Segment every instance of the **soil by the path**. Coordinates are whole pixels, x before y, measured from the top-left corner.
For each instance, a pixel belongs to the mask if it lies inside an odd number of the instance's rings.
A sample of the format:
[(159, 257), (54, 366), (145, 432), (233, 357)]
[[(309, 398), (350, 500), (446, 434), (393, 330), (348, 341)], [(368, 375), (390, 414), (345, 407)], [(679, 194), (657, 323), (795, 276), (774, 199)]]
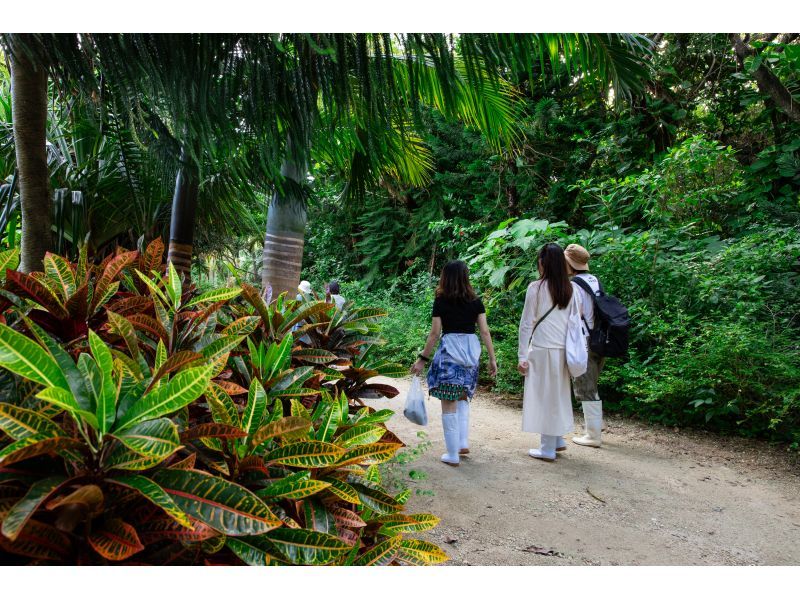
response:
[[(382, 380), (401, 389), (395, 399), (369, 400), (370, 407), (394, 409), (396, 413), (387, 425), (408, 445), (407, 452), (425, 442), (417, 433), (422, 430), (432, 445), (412, 462), (390, 466), (390, 476), (413, 489), (407, 508), (412, 512), (432, 512), (442, 519), (436, 528), (421, 535), (443, 547), (454, 565), (559, 565), (563, 564), (680, 565), (800, 565), (800, 470), (790, 454), (761, 442), (653, 427), (609, 416), (602, 449), (579, 447), (567, 439), (568, 448), (552, 464), (528, 457), (527, 450), (538, 445), (538, 437), (521, 432), (521, 403), (478, 393), (472, 405), (471, 452), (456, 469), (438, 462), (444, 450), (438, 399), (428, 400), (429, 425), (423, 428), (409, 422), (401, 415), (409, 380)], [(583, 422), (576, 413), (576, 426)]]

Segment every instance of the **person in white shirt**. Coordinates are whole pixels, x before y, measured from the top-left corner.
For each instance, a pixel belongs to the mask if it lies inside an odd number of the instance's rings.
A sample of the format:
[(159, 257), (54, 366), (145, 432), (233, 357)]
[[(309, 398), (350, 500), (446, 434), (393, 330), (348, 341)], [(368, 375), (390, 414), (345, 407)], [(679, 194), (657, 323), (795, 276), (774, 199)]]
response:
[(328, 291), (330, 295), (330, 301), (334, 302), (338, 310), (342, 310), (343, 307), (347, 300), (340, 294), (340, 286), (338, 281), (334, 280), (329, 283), (328, 287)]
[[(572, 437), (572, 441), (577, 444), (585, 446), (598, 447), (602, 445), (601, 437), (602, 423), (602, 403), (598, 391), (598, 380), (603, 367), (605, 358), (589, 350), (589, 355), (587, 371), (582, 375), (574, 379), (573, 388), (575, 396), (581, 403), (584, 415), (585, 425), (584, 435)], [(569, 273), (573, 281), (579, 278), (587, 284), (596, 296), (600, 291), (600, 284), (597, 278), (589, 272), (589, 263), (590, 253), (583, 247), (576, 244), (570, 244), (564, 251)], [(594, 326), (594, 300), (584, 288), (576, 284), (581, 313), (587, 328), (587, 334)]]

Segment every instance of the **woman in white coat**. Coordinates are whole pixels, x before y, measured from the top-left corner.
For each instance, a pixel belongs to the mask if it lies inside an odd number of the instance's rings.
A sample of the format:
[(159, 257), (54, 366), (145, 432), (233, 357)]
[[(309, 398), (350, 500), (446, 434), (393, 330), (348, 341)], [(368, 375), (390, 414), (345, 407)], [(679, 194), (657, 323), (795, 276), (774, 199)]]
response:
[(538, 260), (539, 280), (532, 282), (527, 289), (525, 304), (519, 327), (518, 370), (525, 376), (522, 431), (541, 434), (540, 448), (528, 451), (531, 457), (548, 461), (555, 461), (556, 452), (567, 448), (562, 436), (574, 429), (571, 399), (570, 374), (567, 366), (565, 349), (569, 315), (575, 289), (569, 278), (564, 252), (558, 244), (549, 243), (540, 250)]

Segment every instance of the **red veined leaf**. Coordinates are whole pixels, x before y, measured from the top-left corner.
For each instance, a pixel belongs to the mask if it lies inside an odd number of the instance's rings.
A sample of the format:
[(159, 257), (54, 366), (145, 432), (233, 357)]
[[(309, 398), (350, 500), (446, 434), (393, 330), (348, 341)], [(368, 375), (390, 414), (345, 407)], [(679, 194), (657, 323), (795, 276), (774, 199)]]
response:
[(217, 423), (205, 423), (193, 427), (185, 431), (180, 434), (180, 440), (184, 443), (197, 438), (239, 438), (246, 437), (247, 433), (235, 426)]
[(358, 543), (360, 538), (359, 534), (348, 528), (337, 528), (337, 536), (341, 539), (346, 543), (352, 547)]
[(258, 290), (246, 283), (242, 283), (242, 297), (255, 308), (262, 320), (265, 326), (269, 326), (270, 318), (269, 311), (265, 303)]
[(179, 508), (192, 517), (227, 535), (257, 535), (281, 525), (280, 521), (256, 495), (243, 487), (223, 479), (197, 471), (164, 469), (153, 474), (153, 479), (169, 493)]
[(133, 325), (128, 319), (110, 310), (106, 310), (109, 325), (109, 329), (111, 333), (121, 337), (125, 343), (131, 357), (135, 360), (139, 358), (139, 347), (138, 342)]
[(386, 429), (383, 436), (379, 440), (380, 443), (386, 443), (397, 444), (401, 446), (401, 447), (405, 447), (406, 445), (395, 433), (390, 430)]
[(81, 441), (66, 437), (47, 438), (32, 436), (17, 441), (5, 447), (0, 452), (0, 464), (5, 466), (34, 457), (46, 454), (55, 454), (63, 450), (83, 449), (84, 445)]
[(152, 380), (147, 389), (152, 388), (163, 376), (178, 370), (187, 365), (203, 359), (203, 355), (190, 351), (179, 351), (168, 358), (161, 366), (154, 375)]
[(152, 300), (149, 296), (135, 296), (126, 297), (116, 300), (107, 306), (107, 309), (112, 311), (120, 315), (125, 316), (146, 312), (151, 310), (153, 305)]
[(136, 330), (143, 332), (156, 340), (168, 341), (168, 335), (162, 324), (153, 317), (143, 314), (135, 314), (127, 317), (127, 318)]
[(310, 428), (311, 423), (307, 418), (290, 416), (275, 421), (267, 424), (259, 428), (255, 433), (251, 435), (249, 443), (251, 447), (255, 447), (272, 438), (301, 431), (306, 431)]
[(214, 380), (215, 384), (223, 389), (228, 395), (232, 396), (236, 396), (244, 394), (249, 390), (237, 384), (228, 381), (222, 380)]
[(92, 314), (101, 305), (103, 300), (108, 300), (105, 296), (108, 290), (117, 279), (119, 275), (124, 269), (132, 264), (138, 255), (138, 251), (129, 251), (118, 255), (111, 259), (105, 267), (102, 274), (95, 285), (90, 311)]
[(89, 303), (88, 292), (89, 284), (88, 282), (81, 285), (67, 300), (65, 304), (65, 308), (71, 317), (78, 320), (85, 320), (88, 314)]
[(377, 392), (385, 397), (389, 398), (393, 398), (399, 394), (399, 390), (395, 387), (390, 385), (384, 384), (376, 384), (367, 384), (362, 386), (361, 390), (372, 390)]
[(48, 287), (31, 275), (16, 271), (8, 270), (6, 276), (6, 285), (7, 289), (18, 296), (32, 300), (44, 308), (57, 318), (62, 319), (69, 317), (69, 314), (54, 293)]
[(38, 559), (59, 561), (69, 555), (71, 551), (71, 541), (69, 536), (54, 527), (32, 519), (28, 521), (24, 528), (19, 534), (16, 540), (12, 542), (4, 536), (0, 534), (0, 551)]
[(192, 469), (195, 467), (196, 459), (196, 453), (192, 453), (185, 458), (170, 465), (169, 464), (169, 468), (174, 469), (184, 469), (182, 470)]
[(149, 243), (139, 258), (139, 268), (142, 272), (149, 273), (154, 270), (159, 271), (162, 263), (165, 245), (159, 236)]
[(107, 481), (130, 489), (136, 492), (161, 509), (173, 519), (185, 528), (192, 529), (193, 525), (186, 514), (181, 511), (165, 491), (153, 481), (146, 477), (139, 475), (129, 475), (114, 478), (110, 477), (106, 479)]
[(262, 457), (255, 455), (251, 455), (241, 460), (239, 464), (239, 472), (256, 471), (268, 475), (269, 472)]
[(69, 480), (61, 475), (38, 480), (31, 485), (24, 497), (14, 504), (4, 517), (2, 523), (2, 534), (12, 541), (16, 540), (20, 533), (36, 510), (43, 502)]
[(365, 527), (367, 524), (358, 514), (353, 511), (340, 507), (330, 507), (329, 510), (333, 515), (337, 526), (352, 528), (358, 528)]
[(89, 543), (96, 552), (108, 560), (117, 561), (124, 560), (144, 549), (135, 529), (120, 519), (107, 519), (102, 529), (94, 531), (87, 539)]
[(139, 526), (141, 540), (146, 543), (150, 543), (162, 540), (171, 540), (189, 542), (200, 542), (217, 536), (218, 532), (202, 522), (194, 520), (190, 520), (192, 527), (188, 529), (182, 526), (173, 520), (164, 518), (149, 521)]
[(292, 357), (307, 362), (317, 364), (326, 364), (337, 360), (338, 358), (335, 354), (323, 349), (307, 348), (297, 348), (292, 351)]

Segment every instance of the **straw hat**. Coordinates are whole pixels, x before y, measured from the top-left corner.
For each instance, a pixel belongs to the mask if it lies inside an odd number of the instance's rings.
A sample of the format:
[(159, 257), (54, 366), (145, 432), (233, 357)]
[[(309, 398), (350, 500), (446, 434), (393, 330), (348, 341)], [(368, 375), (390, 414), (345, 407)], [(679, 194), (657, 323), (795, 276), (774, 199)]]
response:
[(583, 247), (577, 244), (569, 244), (564, 252), (565, 258), (569, 265), (575, 270), (589, 270), (588, 264), (590, 256), (589, 252)]
[(312, 291), (311, 283), (303, 279), (298, 286), (298, 290), (302, 293), (306, 294), (310, 294)]

